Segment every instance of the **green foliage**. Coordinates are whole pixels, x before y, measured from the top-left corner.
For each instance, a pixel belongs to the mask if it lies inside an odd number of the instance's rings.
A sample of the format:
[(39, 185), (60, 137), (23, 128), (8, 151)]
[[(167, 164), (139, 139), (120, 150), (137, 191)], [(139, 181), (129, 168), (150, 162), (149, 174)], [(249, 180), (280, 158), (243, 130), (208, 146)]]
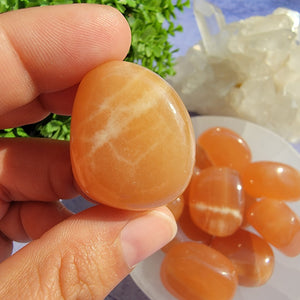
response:
[(167, 75), (174, 75), (173, 63), (174, 65), (173, 53), (178, 49), (172, 49), (172, 45), (168, 42), (168, 38), (171, 34), (172, 36), (178, 31), (182, 31), (182, 26), (177, 26), (171, 21), (175, 19), (175, 11), (178, 10), (182, 11), (184, 7), (190, 3), (188, 1), (183, 3), (179, 0), (174, 5), (171, 0), (149, 0), (147, 1), (142, 1), (129, 11), (124, 10), (132, 31), (132, 45), (128, 56), (126, 60), (140, 63), (144, 66), (154, 71), (164, 77)]
[(45, 122), (45, 124), (41, 123), (36, 128), (39, 134), (43, 137), (62, 140), (70, 140), (70, 127), (71, 117), (62, 116), (56, 115), (55, 114), (51, 116), (51, 120)]
[[(95, 3), (109, 5), (118, 9), (126, 18), (131, 28), (132, 36), (132, 44), (126, 59), (128, 61), (138, 63), (154, 71), (163, 77), (170, 75), (174, 75), (174, 60), (173, 55), (177, 50), (168, 42), (168, 37), (183, 29), (181, 26), (175, 26), (173, 22), (176, 18), (176, 14), (183, 11), (185, 7), (190, 5), (189, 0), (125, 0), (0, 0), (0, 13), (4, 12), (28, 7), (76, 3)], [(52, 115), (47, 119), (49, 123), (41, 122), (35, 125), (34, 129), (31, 128), (29, 133), (26, 128), (23, 129), (24, 133), (30, 136), (39, 136), (68, 139), (69, 137), (69, 125), (67, 125), (70, 120), (66, 117)], [(14, 129), (0, 130), (0, 136), (22, 136), (22, 131), (18, 132)]]
[(0, 130), (0, 137), (27, 137), (29, 136), (22, 127), (17, 127), (19, 128), (10, 128), (2, 130)]
[(63, 116), (52, 114), (40, 122), (35, 124), (27, 125), (22, 127), (5, 129), (0, 131), (0, 137), (42, 137), (63, 140), (70, 140), (70, 127), (71, 117), (67, 116)]

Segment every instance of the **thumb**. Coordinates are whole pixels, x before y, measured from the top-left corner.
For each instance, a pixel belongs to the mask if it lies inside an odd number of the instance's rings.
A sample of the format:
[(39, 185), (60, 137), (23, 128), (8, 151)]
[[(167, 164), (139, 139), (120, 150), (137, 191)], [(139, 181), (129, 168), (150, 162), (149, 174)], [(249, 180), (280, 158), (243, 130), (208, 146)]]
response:
[(176, 230), (176, 224), (171, 213), (164, 207), (146, 212), (132, 212), (118, 210), (99, 205), (71, 217), (55, 226), (40, 238), (32, 242), (9, 258), (0, 265), (0, 280), (2, 287), (0, 291), (0, 299), (81, 299), (102, 299), (131, 271), (135, 264), (147, 257), (163, 246), (174, 237)]

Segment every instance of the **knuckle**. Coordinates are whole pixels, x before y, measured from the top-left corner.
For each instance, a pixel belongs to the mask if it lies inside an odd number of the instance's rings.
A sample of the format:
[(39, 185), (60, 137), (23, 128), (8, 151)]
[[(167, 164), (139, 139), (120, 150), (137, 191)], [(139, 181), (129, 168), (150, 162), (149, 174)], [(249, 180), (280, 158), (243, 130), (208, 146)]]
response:
[(100, 273), (97, 267), (97, 263), (89, 256), (87, 250), (82, 248), (73, 250), (64, 253), (61, 257), (58, 275), (59, 287), (63, 299), (71, 300), (76, 299), (88, 300), (101, 299), (103, 296), (101, 292), (101, 280), (98, 279), (101, 278)]

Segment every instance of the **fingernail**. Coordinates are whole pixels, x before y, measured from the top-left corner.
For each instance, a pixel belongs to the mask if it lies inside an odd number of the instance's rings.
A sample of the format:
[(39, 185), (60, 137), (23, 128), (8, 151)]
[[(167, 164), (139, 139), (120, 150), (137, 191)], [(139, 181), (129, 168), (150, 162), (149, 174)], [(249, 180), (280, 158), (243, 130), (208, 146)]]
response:
[(176, 234), (177, 228), (176, 222), (170, 212), (164, 208), (159, 208), (161, 209), (154, 210), (142, 216), (132, 220), (124, 227), (121, 233), (121, 243), (125, 260), (130, 269), (132, 268), (138, 263), (154, 253), (173, 239)]

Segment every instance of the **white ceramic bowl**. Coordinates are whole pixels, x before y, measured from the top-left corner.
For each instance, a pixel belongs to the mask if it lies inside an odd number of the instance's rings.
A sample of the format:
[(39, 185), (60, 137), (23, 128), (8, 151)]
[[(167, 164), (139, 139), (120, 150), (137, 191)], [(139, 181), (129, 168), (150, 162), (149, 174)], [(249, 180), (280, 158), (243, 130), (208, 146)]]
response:
[[(239, 119), (228, 117), (201, 116), (197, 117), (193, 117), (192, 120), (196, 136), (199, 136), (202, 132), (211, 127), (218, 126), (226, 127), (233, 130), (242, 136), (249, 145), (252, 151), (253, 161), (262, 160), (271, 160), (286, 163), (300, 170), (300, 155), (287, 141), (270, 131), (258, 125)], [(270, 280), (264, 286), (252, 288), (239, 287), (233, 300), (300, 300), (300, 256), (293, 258), (286, 257), (274, 248), (275, 264), (274, 272)], [(164, 254), (161, 250), (151, 257), (137, 265), (131, 274), (132, 278), (145, 294), (152, 300), (170, 300), (175, 299), (164, 287), (160, 280), (160, 267)], [(300, 216), (300, 201), (296, 202), (288, 203)]]

